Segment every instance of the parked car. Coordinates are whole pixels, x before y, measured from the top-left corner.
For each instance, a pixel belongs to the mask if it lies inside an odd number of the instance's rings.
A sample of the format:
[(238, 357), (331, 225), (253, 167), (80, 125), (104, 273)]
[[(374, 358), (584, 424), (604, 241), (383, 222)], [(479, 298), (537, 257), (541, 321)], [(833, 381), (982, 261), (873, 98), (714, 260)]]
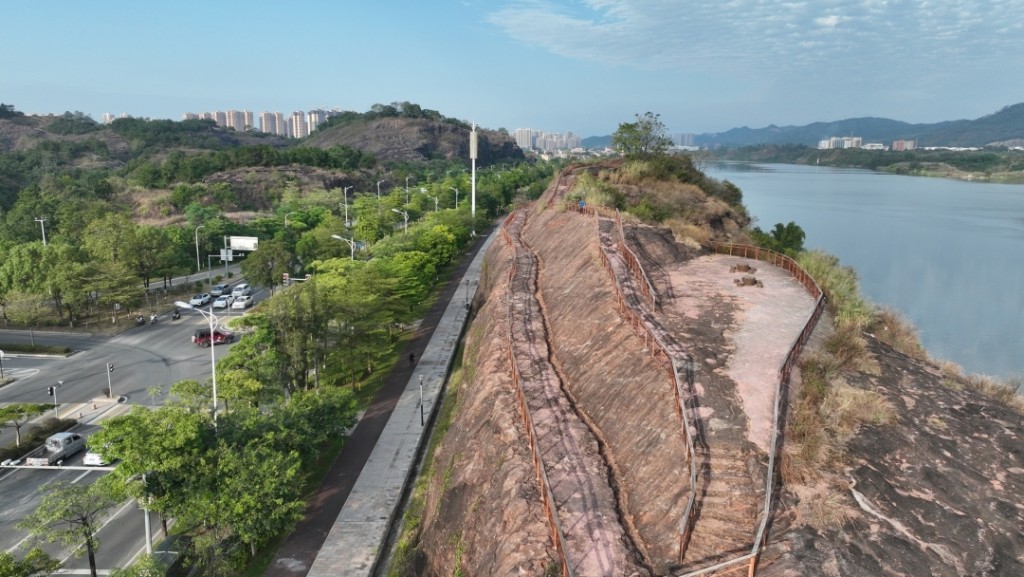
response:
[(213, 303), (213, 308), (227, 308), (231, 306), (235, 301), (235, 297), (231, 295), (227, 294), (221, 294)]
[(228, 285), (221, 284), (217, 284), (212, 287), (209, 294), (213, 297), (218, 297), (231, 291)]
[(255, 302), (253, 296), (244, 295), (236, 298), (231, 306), (232, 309), (245, 309), (251, 307)]
[(199, 293), (192, 296), (190, 300), (189, 299), (189, 304), (193, 306), (204, 306), (209, 304), (211, 297), (209, 293)]
[(236, 297), (242, 296), (246, 296), (251, 295), (252, 290), (250, 285), (246, 283), (240, 283), (233, 288), (231, 294)]
[[(216, 328), (213, 332), (213, 337), (212, 341), (214, 345), (233, 342), (234, 338), (234, 333), (226, 329)], [(197, 345), (203, 347), (209, 347), (211, 343), (210, 330), (208, 329), (197, 329), (192, 336), (192, 342)]]

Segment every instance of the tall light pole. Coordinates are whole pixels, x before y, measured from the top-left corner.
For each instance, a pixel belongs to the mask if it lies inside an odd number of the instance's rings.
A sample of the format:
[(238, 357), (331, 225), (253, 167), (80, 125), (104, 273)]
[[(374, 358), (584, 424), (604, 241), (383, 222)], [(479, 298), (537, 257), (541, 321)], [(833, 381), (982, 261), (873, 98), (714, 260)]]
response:
[(386, 180), (380, 180), (376, 182), (378, 204), (379, 202), (381, 193), (380, 190), (380, 185), (384, 182), (386, 182)]
[(407, 234), (409, 216), (407, 211), (401, 210), (396, 208), (392, 208), (391, 210), (403, 216), (404, 220), (404, 230), (403, 234)]
[(349, 221), (348, 215), (347, 198), (347, 191), (355, 186), (348, 186), (343, 189), (345, 212), (345, 224), (346, 228), (350, 226)]
[(351, 256), (351, 260), (355, 261), (354, 260), (354, 253), (355, 245), (354, 240), (334, 234), (331, 235), (332, 238), (344, 241), (349, 244), (350, 248)]
[(284, 227), (287, 228), (288, 228), (288, 217), (293, 214), (295, 213), (293, 212), (287, 212), (284, 219)]
[(458, 200), (459, 192), (458, 188), (454, 187), (451, 187), (451, 190), (455, 191), (455, 208), (457, 211), (458, 207)]
[(476, 204), (475, 200), (476, 194), (476, 162), (478, 150), (478, 145), (476, 129), (476, 124), (473, 122), (470, 137), (470, 155), (472, 172), (471, 175), (471, 215), (474, 220), (474, 233), (475, 231), (475, 220)]
[(215, 349), (214, 334), (216, 318), (212, 311), (208, 312), (183, 301), (176, 301), (175, 304), (178, 307), (195, 311), (202, 315), (208, 320), (209, 326), (209, 346), (211, 353), (211, 369), (212, 385), (213, 407), (213, 421), (215, 430), (217, 426), (217, 409), (218, 405), (216, 372), (215, 363)]
[(405, 188), (406, 200), (406, 204), (409, 204), (409, 180), (412, 176), (406, 176), (405, 179)]
[(196, 252), (197, 272), (201, 271), (200, 251), (199, 250), (198, 233), (199, 229), (204, 228), (206, 225), (198, 225), (195, 230), (195, 244)]
[(45, 223), (47, 219), (44, 217), (39, 217), (34, 219), (35, 221), (40, 223), (42, 234), (42, 239), (43, 247), (47, 245), (45, 230)]

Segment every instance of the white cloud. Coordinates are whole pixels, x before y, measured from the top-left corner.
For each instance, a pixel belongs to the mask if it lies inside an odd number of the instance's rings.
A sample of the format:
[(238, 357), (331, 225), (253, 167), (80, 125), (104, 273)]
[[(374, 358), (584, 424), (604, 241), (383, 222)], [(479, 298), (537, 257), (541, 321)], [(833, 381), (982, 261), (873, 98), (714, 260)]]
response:
[[(1024, 0), (818, 0), (811, 2), (788, 0), (729, 0), (713, 3), (693, 3), (667, 0), (512, 0), (490, 14), (489, 21), (518, 42), (572, 60), (644, 70), (715, 71), (780, 75), (814, 66), (876, 74), (892, 69), (945, 72), (987, 58), (1018, 61), (1024, 38), (1020, 33), (1020, 14), (1024, 12)], [(985, 54), (980, 52), (983, 39)]]

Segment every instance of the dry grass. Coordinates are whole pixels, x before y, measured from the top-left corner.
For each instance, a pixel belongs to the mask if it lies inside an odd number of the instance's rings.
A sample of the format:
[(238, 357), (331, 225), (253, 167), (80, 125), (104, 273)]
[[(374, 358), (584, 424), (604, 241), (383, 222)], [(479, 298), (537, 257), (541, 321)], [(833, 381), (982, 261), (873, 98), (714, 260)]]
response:
[(698, 249), (707, 244), (713, 238), (713, 234), (709, 227), (692, 224), (680, 218), (674, 218), (668, 220), (664, 223), (672, 232), (676, 240), (691, 248)]
[(895, 310), (884, 308), (877, 311), (869, 329), (878, 339), (900, 352), (918, 360), (925, 360), (929, 358), (927, 352), (921, 344), (917, 330), (914, 326)]

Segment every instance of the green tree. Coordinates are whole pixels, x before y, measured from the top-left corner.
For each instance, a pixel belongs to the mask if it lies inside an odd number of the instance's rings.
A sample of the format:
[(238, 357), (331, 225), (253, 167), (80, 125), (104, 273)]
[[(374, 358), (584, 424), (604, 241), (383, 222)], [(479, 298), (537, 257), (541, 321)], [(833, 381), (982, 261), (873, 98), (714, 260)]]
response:
[(30, 550), (22, 560), (18, 560), (10, 553), (6, 552), (0, 553), (0, 577), (45, 577), (53, 574), (60, 566), (60, 562), (52, 558), (40, 548), (36, 547)]
[(16, 446), (20, 447), (21, 433), (21, 428), (33, 418), (46, 412), (50, 407), (44, 404), (20, 403), (16, 403), (0, 408), (0, 428), (11, 428), (15, 429), (16, 435)]
[(283, 244), (277, 241), (267, 241), (259, 244), (257, 250), (249, 254), (240, 266), (242, 272), (251, 284), (272, 287), (280, 283), (284, 273), (292, 273), (292, 263), (294, 258), (291, 252), (286, 249)]
[(647, 157), (662, 154), (671, 144), (671, 140), (666, 136), (667, 130), (664, 124), (660, 120), (660, 115), (648, 112), (643, 115), (636, 114), (636, 121), (632, 123), (621, 123), (616, 131), (612, 136), (613, 147), (626, 157)]
[(151, 555), (143, 555), (129, 567), (113, 569), (110, 573), (110, 577), (165, 577), (167, 574), (167, 569)]
[(16, 323), (29, 326), (31, 346), (35, 347), (34, 330), (40, 322), (50, 316), (51, 312), (48, 307), (44, 298), (40, 296), (19, 291), (9, 291), (5, 297), (4, 313), (8, 318)]
[(770, 233), (766, 233), (759, 228), (755, 228), (751, 234), (752, 238), (757, 245), (794, 257), (803, 251), (803, 244), (805, 237), (805, 233), (801, 227), (791, 220), (787, 225), (776, 223), (774, 227)]
[(33, 536), (45, 542), (59, 542), (64, 545), (72, 547), (75, 552), (80, 555), (83, 548), (88, 557), (92, 577), (97, 577), (95, 555), (100, 543), (95, 534), (99, 530), (101, 520), (107, 511), (118, 503), (108, 483), (100, 481), (88, 485), (59, 481), (44, 486), (44, 494), (37, 509), (17, 524), (19, 528), (27, 531)]

